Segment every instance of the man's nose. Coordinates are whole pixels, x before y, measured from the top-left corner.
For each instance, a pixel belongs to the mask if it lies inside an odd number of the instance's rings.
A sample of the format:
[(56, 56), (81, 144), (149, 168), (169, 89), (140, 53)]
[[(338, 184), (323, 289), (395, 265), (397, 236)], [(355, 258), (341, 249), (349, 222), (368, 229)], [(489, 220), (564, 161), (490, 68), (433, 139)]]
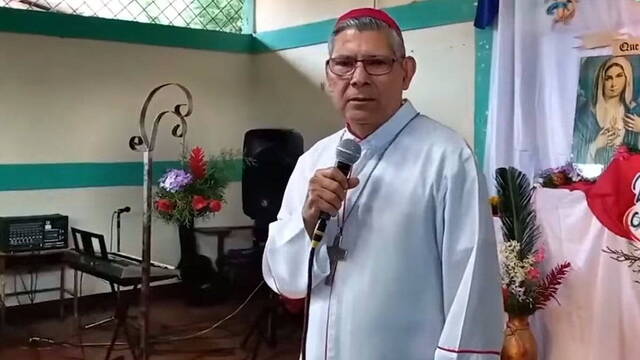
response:
[(366, 71), (362, 62), (357, 62), (359, 63), (356, 63), (354, 71), (351, 78), (350, 84), (355, 87), (359, 87), (369, 83), (370, 79), (370, 76)]

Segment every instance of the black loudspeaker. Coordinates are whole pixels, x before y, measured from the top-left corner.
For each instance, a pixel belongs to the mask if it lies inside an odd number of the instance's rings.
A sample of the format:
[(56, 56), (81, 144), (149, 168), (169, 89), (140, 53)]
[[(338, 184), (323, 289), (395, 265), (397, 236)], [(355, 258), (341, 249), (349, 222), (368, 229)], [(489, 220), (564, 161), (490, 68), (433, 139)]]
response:
[(243, 149), (244, 164), (242, 184), (243, 212), (256, 222), (256, 228), (266, 227), (269, 223), (275, 221), (282, 202), (283, 195), (290, 176), (298, 159), (304, 150), (303, 137), (298, 132), (288, 129), (253, 129), (245, 133)]
[[(294, 130), (282, 129), (253, 129), (245, 133), (243, 149), (244, 164), (242, 182), (242, 190), (243, 210), (246, 215), (254, 220), (254, 246), (249, 249), (244, 249), (242, 254), (234, 256), (231, 249), (229, 258), (239, 260), (246, 264), (247, 272), (258, 275), (258, 281), (262, 279), (261, 265), (262, 255), (268, 236), (268, 224), (276, 220), (287, 184), (299, 157), (303, 154), (303, 137)], [(269, 299), (241, 343), (244, 348), (254, 334), (258, 336), (250, 359), (257, 359), (259, 347), (264, 340), (271, 346), (275, 346), (277, 325), (278, 319), (281, 307), (276, 294), (269, 291)], [(246, 278), (242, 283), (251, 283)]]

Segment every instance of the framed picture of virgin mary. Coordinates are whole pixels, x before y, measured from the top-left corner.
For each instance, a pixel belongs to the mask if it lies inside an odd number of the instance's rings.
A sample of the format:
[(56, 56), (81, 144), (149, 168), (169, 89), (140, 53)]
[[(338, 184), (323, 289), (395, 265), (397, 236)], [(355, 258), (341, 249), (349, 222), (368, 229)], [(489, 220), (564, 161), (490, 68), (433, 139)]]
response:
[(626, 145), (632, 148), (640, 148), (640, 107), (638, 103), (638, 91), (637, 87), (640, 83), (640, 54), (631, 56), (602, 56), (582, 58), (581, 63), (573, 134), (572, 155), (574, 164), (591, 164), (598, 165), (601, 169), (607, 166), (619, 145)]

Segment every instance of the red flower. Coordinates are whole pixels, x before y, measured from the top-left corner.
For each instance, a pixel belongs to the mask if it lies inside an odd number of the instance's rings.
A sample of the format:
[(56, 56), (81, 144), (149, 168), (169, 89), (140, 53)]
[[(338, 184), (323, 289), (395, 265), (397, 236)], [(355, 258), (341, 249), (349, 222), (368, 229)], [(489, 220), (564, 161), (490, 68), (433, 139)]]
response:
[(202, 196), (197, 195), (193, 197), (192, 202), (192, 206), (195, 211), (200, 211), (207, 207), (208, 203), (206, 199)]
[(537, 280), (540, 276), (540, 271), (536, 268), (532, 268), (528, 271), (527, 276), (528, 278), (533, 280)]
[(156, 206), (159, 211), (164, 212), (171, 212), (175, 209), (175, 204), (169, 200), (167, 199), (160, 199), (156, 202)]
[(204, 153), (203, 149), (199, 147), (195, 147), (191, 152), (189, 160), (189, 163), (192, 175), (197, 179), (201, 179), (205, 177), (207, 173), (207, 163), (205, 160)]
[(558, 172), (551, 175), (553, 183), (558, 186), (560, 186), (569, 185), (571, 182), (569, 177), (565, 173), (561, 172)]
[(209, 207), (212, 212), (218, 212), (221, 210), (222, 206), (222, 202), (219, 200), (211, 200), (209, 203)]

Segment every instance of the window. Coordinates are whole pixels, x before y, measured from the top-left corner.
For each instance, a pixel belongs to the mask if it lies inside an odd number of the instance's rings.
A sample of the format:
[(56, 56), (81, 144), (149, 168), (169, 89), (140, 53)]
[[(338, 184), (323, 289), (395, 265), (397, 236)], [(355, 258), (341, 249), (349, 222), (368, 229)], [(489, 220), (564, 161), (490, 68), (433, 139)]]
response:
[(246, 0), (0, 0), (0, 7), (4, 7), (69, 14), (115, 19), (176, 26), (238, 33), (242, 32), (243, 18), (243, 6)]

